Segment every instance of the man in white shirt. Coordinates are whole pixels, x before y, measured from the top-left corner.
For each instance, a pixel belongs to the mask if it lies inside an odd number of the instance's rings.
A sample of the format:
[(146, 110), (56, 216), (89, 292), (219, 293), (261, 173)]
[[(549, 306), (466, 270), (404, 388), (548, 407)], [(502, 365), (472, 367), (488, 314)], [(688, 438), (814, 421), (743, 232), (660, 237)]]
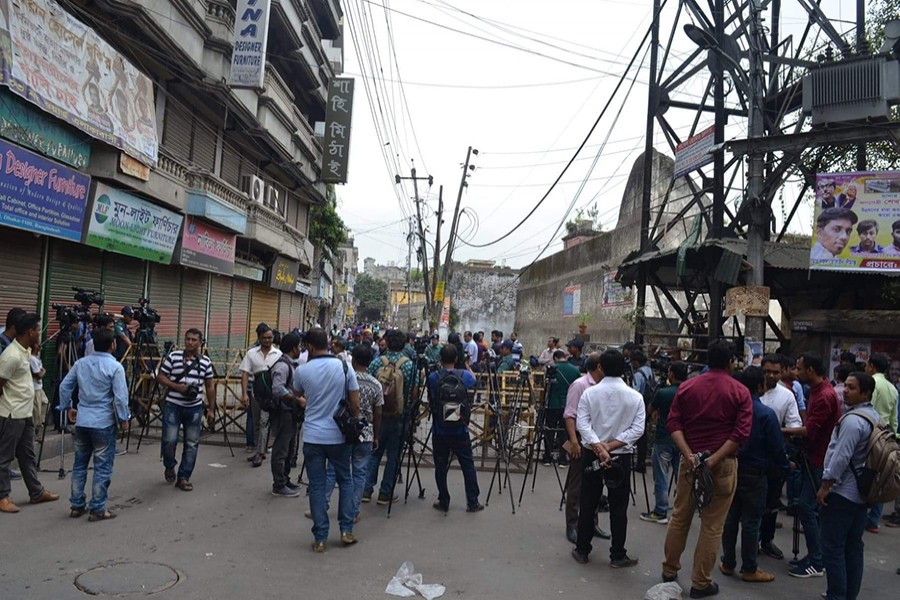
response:
[[(245, 407), (250, 406), (249, 416), (252, 420), (253, 438), (255, 442), (255, 454), (247, 460), (255, 467), (259, 467), (265, 458), (267, 451), (267, 434), (269, 422), (269, 416), (267, 412), (261, 410), (259, 403), (252, 398), (247, 385), (256, 380), (255, 375), (268, 370), (282, 355), (281, 351), (273, 346), (274, 338), (274, 332), (266, 323), (260, 323), (257, 327), (258, 345), (249, 348), (242, 360), (239, 368), (241, 372), (241, 404)], [(252, 426), (248, 423), (248, 429)]]
[(471, 331), (464, 331), (464, 349), (471, 364), (476, 364), (478, 360), (478, 345), (473, 339), (473, 335)]
[[(770, 354), (763, 357), (762, 366), (765, 376), (766, 392), (760, 397), (761, 403), (773, 410), (784, 433), (788, 435), (795, 433), (803, 426), (796, 399), (792, 391), (780, 384), (783, 374), (783, 356)], [(760, 552), (778, 560), (783, 559), (783, 553), (774, 543), (778, 507), (779, 509), (784, 480), (770, 478), (767, 483), (766, 512), (760, 524)]]
[(614, 568), (627, 568), (636, 565), (638, 560), (627, 555), (625, 545), (627, 530), (627, 512), (630, 495), (630, 477), (632, 457), (635, 444), (643, 436), (645, 421), (645, 409), (642, 395), (631, 388), (621, 379), (625, 371), (626, 359), (618, 350), (608, 350), (600, 356), (600, 364), (604, 377), (598, 384), (587, 389), (579, 400), (576, 423), (586, 455), (582, 462), (584, 466), (576, 547), (571, 551), (576, 562), (587, 563), (594, 531), (593, 517), (604, 483), (608, 490), (609, 509), (611, 532), (610, 565)]

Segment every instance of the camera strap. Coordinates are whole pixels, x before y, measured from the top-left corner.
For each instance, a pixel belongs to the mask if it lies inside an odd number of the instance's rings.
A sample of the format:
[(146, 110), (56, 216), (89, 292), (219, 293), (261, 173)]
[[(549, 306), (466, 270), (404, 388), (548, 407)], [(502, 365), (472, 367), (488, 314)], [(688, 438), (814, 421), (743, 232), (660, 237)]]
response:
[[(191, 371), (195, 369), (201, 365), (201, 361), (199, 354), (189, 366), (185, 367), (181, 374), (171, 379), (175, 383), (179, 383), (189, 375)], [(182, 359), (183, 361), (183, 354)]]

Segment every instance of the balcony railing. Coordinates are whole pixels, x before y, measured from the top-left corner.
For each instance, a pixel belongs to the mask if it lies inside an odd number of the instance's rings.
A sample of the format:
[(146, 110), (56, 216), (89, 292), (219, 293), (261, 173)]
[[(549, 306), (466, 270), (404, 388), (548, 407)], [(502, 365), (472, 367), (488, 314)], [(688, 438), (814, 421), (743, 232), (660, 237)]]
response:
[(265, 74), (265, 89), (264, 94), (273, 98), (284, 113), (286, 117), (290, 118), (295, 99), (294, 95), (289, 89), (287, 85), (272, 65), (267, 62)]
[(195, 189), (205, 191), (214, 196), (221, 199), (240, 212), (245, 214), (249, 202), (247, 195), (223, 181), (213, 174), (201, 172), (193, 172), (188, 174), (187, 181), (189, 187)]
[(226, 26), (229, 30), (233, 30), (235, 19), (235, 12), (228, 0), (206, 0), (207, 8), (207, 18), (221, 23)]

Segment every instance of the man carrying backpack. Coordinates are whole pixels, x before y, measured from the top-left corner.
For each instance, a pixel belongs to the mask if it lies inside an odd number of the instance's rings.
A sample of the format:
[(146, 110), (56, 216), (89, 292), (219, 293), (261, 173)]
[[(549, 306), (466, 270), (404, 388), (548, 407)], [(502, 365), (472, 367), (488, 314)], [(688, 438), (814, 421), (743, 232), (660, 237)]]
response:
[(387, 453), (387, 459), (377, 500), (378, 505), (386, 505), (391, 503), (404, 436), (403, 427), (404, 408), (411, 406), (411, 400), (418, 397), (418, 373), (415, 362), (403, 354), (407, 335), (396, 329), (385, 332), (386, 350), (379, 360), (371, 363), (368, 372), (382, 384), (384, 400), (382, 411), (382, 422), (377, 447), (373, 452), (370, 464), (366, 488), (362, 498), (363, 503), (371, 501), (382, 457)]
[(825, 458), (822, 482), (817, 494), (821, 535), (821, 551), (827, 582), (826, 599), (856, 600), (859, 595), (863, 574), (863, 536), (867, 515), (866, 500), (860, 492), (858, 479), (862, 474), (866, 462), (869, 439), (873, 432), (873, 423), (877, 423), (879, 418), (871, 402), (876, 383), (871, 376), (861, 372), (854, 372), (846, 379), (844, 394), (845, 403), (849, 409), (834, 428)]
[(267, 408), (269, 415), (269, 433), (273, 440), (271, 468), (273, 479), (273, 495), (281, 497), (296, 497), (300, 495), (299, 486), (292, 484), (290, 480), (291, 463), (294, 453), (301, 408), (305, 408), (306, 400), (293, 389), (293, 373), (295, 368), (293, 362), (299, 358), (301, 340), (298, 334), (290, 333), (282, 338), (280, 345), (281, 357), (270, 367), (271, 379), (271, 399)]
[(466, 512), (478, 512), (485, 508), (479, 502), (479, 488), (468, 430), (472, 391), (477, 383), (474, 375), (466, 370), (454, 368), (457, 360), (457, 348), (451, 344), (442, 348), (440, 357), (442, 368), (428, 377), (428, 396), (433, 422), (432, 436), (436, 484), (438, 488), (438, 498), (432, 507), (443, 512), (448, 512), (450, 498), (447, 483), (451, 451), (456, 455), (463, 473), (467, 503)]
[[(646, 414), (650, 414), (649, 407), (659, 387), (658, 382), (651, 368), (647, 363), (648, 359), (642, 350), (635, 349), (631, 352), (630, 363), (633, 368), (633, 378), (632, 387), (641, 394), (644, 400)], [(637, 444), (637, 451), (634, 471), (645, 474), (648, 450), (647, 427), (644, 434)]]

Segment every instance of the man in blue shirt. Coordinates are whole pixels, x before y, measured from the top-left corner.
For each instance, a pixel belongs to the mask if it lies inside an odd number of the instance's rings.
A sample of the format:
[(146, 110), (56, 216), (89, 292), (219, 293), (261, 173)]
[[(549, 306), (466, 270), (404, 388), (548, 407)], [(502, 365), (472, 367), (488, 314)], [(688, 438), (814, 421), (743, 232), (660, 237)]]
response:
[(741, 579), (746, 582), (771, 582), (776, 577), (759, 569), (757, 561), (759, 530), (765, 508), (767, 485), (767, 474), (770, 466), (779, 467), (785, 475), (791, 471), (787, 458), (780, 424), (774, 412), (760, 401), (760, 394), (765, 393), (765, 375), (760, 367), (751, 366), (746, 368), (737, 378), (749, 389), (753, 403), (753, 414), (752, 427), (749, 440), (738, 452), (738, 470), (737, 487), (728, 513), (726, 517), (722, 536), (723, 554), (720, 569), (724, 575), (734, 575), (737, 564), (735, 551), (739, 525), (741, 529)]
[(448, 512), (450, 497), (447, 484), (451, 450), (456, 455), (463, 473), (467, 502), (467, 512), (479, 512), (485, 507), (479, 503), (479, 489), (468, 429), (468, 423), (462, 420), (455, 422), (442, 422), (434, 412), (443, 408), (441, 400), (441, 383), (444, 378), (452, 374), (459, 378), (467, 390), (468, 402), (471, 402), (471, 394), (477, 384), (473, 374), (467, 370), (455, 369), (458, 352), (456, 346), (448, 344), (441, 349), (440, 357), (442, 368), (428, 377), (427, 385), (429, 400), (433, 413), (433, 452), (436, 484), (438, 488), (438, 498), (432, 507), (443, 512)]
[(845, 382), (844, 399), (849, 410), (840, 420), (834, 429), (826, 454), (821, 484), (816, 498), (821, 507), (819, 515), (823, 561), (827, 580), (826, 600), (858, 600), (863, 575), (864, 549), (862, 538), (867, 516), (867, 506), (858, 489), (857, 476), (865, 465), (869, 438), (879, 418), (871, 403), (876, 383), (871, 376), (861, 372), (852, 372)]
[(329, 529), (326, 490), (326, 461), (333, 467), (339, 490), (339, 510), (338, 517), (341, 533), (341, 540), (344, 545), (356, 544), (357, 540), (353, 534), (354, 514), (353, 485), (351, 477), (351, 446), (344, 437), (333, 418), (342, 399), (346, 396), (351, 414), (359, 416), (359, 386), (353, 369), (348, 369), (347, 364), (329, 353), (327, 332), (319, 326), (307, 331), (305, 340), (309, 353), (309, 361), (296, 369), (293, 379), (294, 390), (306, 399), (303, 439), (303, 451), (309, 483), (310, 510), (313, 523), (312, 532), (315, 539), (312, 548), (315, 553), (325, 553)]
[[(123, 366), (115, 360), (113, 354), (116, 344), (114, 331), (99, 328), (93, 335), (94, 353), (77, 361), (61, 383), (59, 388), (61, 409), (68, 411), (69, 419), (75, 422), (74, 438), (75, 450), (71, 482), (70, 517), (77, 518), (90, 511), (89, 521), (112, 519), (117, 516), (106, 508), (108, 493), (116, 450), (116, 422), (120, 421), (123, 431), (129, 428), (130, 416), (128, 404), (128, 391)], [(84, 489), (86, 484), (88, 463), (93, 455), (92, 498), (87, 505)], [(77, 384), (79, 401), (77, 408), (72, 408), (72, 394)]]

